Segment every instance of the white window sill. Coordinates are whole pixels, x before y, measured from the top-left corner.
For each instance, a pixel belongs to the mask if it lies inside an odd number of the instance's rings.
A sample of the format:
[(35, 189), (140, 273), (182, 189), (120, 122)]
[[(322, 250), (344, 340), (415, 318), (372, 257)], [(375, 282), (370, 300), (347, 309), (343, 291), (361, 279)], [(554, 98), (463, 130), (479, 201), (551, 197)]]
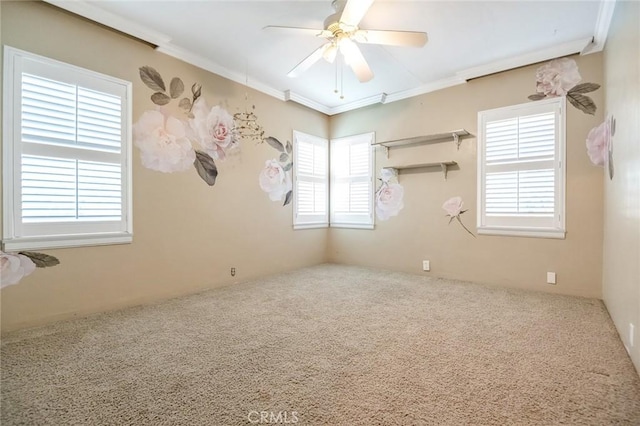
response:
[(6, 239), (2, 241), (3, 249), (7, 251), (33, 250), (93, 246), (105, 245), (126, 244), (132, 243), (134, 236), (130, 233), (111, 233), (107, 234), (77, 235), (42, 237), (24, 237), (13, 239)]
[(317, 223), (315, 224), (294, 224), (293, 229), (296, 230), (309, 229), (328, 228), (328, 223)]
[(556, 239), (565, 239), (566, 231), (559, 229), (522, 228), (490, 227), (478, 227), (476, 232), (480, 235), (508, 236), (521, 237), (543, 238)]
[(375, 225), (371, 224), (364, 224), (342, 223), (331, 223), (330, 226), (332, 228), (337, 228), (358, 229), (362, 229), (373, 230)]

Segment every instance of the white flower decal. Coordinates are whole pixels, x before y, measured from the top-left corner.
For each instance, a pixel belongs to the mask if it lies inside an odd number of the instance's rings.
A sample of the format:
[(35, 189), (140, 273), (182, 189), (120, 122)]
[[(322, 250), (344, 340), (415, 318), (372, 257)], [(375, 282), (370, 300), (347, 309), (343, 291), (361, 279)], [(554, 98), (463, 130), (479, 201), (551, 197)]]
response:
[(566, 95), (569, 91), (581, 81), (581, 77), (579, 73), (577, 64), (573, 59), (567, 58), (562, 58), (553, 60), (537, 69), (536, 76), (536, 91), (549, 97), (562, 96)]
[(205, 100), (202, 97), (195, 102), (192, 110), (193, 118), (188, 121), (194, 133), (195, 138), (207, 154), (208, 154), (214, 159), (224, 159), (228, 151), (237, 146), (237, 140), (234, 129), (234, 120), (233, 116), (220, 106), (215, 106), (209, 109)]
[(382, 186), (378, 191), (376, 195), (376, 205), (375, 209), (377, 217), (381, 220), (388, 220), (390, 217), (397, 216), (404, 207), (403, 199), (404, 193), (404, 189), (400, 184), (396, 183), (391, 184), (383, 182)]
[(16, 284), (24, 277), (32, 273), (36, 267), (35, 263), (28, 257), (24, 255), (0, 252), (0, 263), (1, 267), (0, 284), (0, 288), (2, 288)]
[(457, 196), (449, 199), (443, 203), (442, 207), (447, 213), (450, 218), (449, 223), (455, 219), (459, 222), (462, 227), (471, 235), (475, 238), (475, 235), (463, 224), (460, 216), (468, 210), (463, 210), (463, 206), (464, 204), (461, 197)]
[(282, 166), (274, 159), (266, 161), (264, 169), (261, 172), (259, 176), (259, 184), (262, 190), (269, 194), (269, 198), (273, 201), (280, 201), (292, 188), (292, 181), (289, 172), (285, 172)]
[(134, 126), (134, 140), (136, 145), (140, 150), (142, 163), (145, 167), (162, 172), (169, 173), (187, 170), (193, 165), (195, 158), (195, 152), (189, 140), (186, 136), (185, 126), (183, 122), (171, 116), (166, 115), (159, 111), (145, 111)]
[(609, 148), (611, 132), (609, 118), (598, 126), (589, 131), (586, 141), (587, 153), (592, 163), (598, 166), (603, 166), (605, 165), (609, 155)]

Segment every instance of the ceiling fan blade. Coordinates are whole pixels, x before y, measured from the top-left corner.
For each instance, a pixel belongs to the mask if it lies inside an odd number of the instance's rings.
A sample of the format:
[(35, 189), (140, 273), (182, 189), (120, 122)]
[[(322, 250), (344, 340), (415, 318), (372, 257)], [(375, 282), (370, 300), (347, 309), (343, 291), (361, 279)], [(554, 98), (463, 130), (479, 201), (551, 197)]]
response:
[(397, 46), (422, 47), (426, 44), (428, 39), (427, 34), (423, 32), (401, 31), (379, 30), (362, 30), (362, 29), (355, 32), (353, 38), (357, 41), (361, 43), (377, 44)]
[(343, 10), (342, 14), (340, 18), (340, 22), (353, 27), (357, 27), (360, 22), (370, 7), (374, 0), (348, 0)]
[(293, 68), (286, 76), (293, 78), (298, 76), (310, 68), (314, 64), (323, 57), (324, 52), (333, 44), (330, 43), (325, 43), (313, 52)]
[(360, 82), (365, 82), (369, 81), (373, 78), (373, 74), (369, 66), (357, 45), (351, 40), (345, 37), (340, 44), (340, 48), (345, 60), (345, 63), (350, 66), (356, 76)]
[(277, 32), (285, 34), (298, 35), (306, 35), (320, 37), (330, 37), (333, 35), (330, 31), (318, 29), (306, 28), (295, 27), (279, 26), (266, 26), (262, 29), (272, 32)]
[(338, 48), (336, 44), (331, 42), (331, 46), (324, 50), (323, 55), (323, 57), (327, 62), (332, 63), (334, 62), (337, 54)]

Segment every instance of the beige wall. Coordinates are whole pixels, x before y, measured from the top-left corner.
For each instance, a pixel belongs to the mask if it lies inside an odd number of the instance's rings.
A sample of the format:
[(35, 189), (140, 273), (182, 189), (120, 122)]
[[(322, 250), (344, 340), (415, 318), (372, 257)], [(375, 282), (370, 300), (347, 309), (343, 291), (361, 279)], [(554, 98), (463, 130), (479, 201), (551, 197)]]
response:
[[(602, 169), (592, 165), (586, 153), (585, 140), (590, 129), (602, 121), (603, 89), (590, 94), (599, 108), (595, 117), (583, 113), (567, 104), (567, 235), (565, 240), (492, 236), (471, 237), (455, 222), (450, 225), (441, 207), (444, 201), (453, 196), (461, 196), (469, 211), (462, 216), (465, 223), (475, 233), (477, 180), (476, 153), (476, 138), (464, 139), (458, 152), (453, 142), (392, 149), (388, 160), (381, 149), (376, 154), (376, 170), (386, 165), (455, 160), (461, 169), (450, 171), (446, 182), (439, 170), (400, 175), (399, 180), (405, 189), (405, 209), (386, 222), (377, 221), (375, 231), (332, 229), (329, 237), (328, 258), (334, 262), (364, 265), (415, 273), (567, 294), (595, 297), (601, 297), (603, 196)], [(375, 130), (377, 141), (392, 140), (464, 128), (476, 136), (478, 111), (527, 102), (527, 96), (535, 92), (536, 65), (477, 79), (461, 85), (386, 105), (373, 106), (332, 117), (330, 121), (331, 138)], [(575, 58), (584, 82), (603, 83), (601, 53)], [(557, 286), (545, 284), (547, 271), (557, 272)], [(431, 260), (431, 272), (422, 272), (422, 259)]]
[[(399, 177), (406, 190), (404, 211), (387, 222), (378, 222), (374, 231), (341, 229), (292, 231), (291, 209), (270, 201), (257, 185), (257, 176), (265, 161), (275, 155), (272, 147), (244, 141), (240, 154), (219, 165), (219, 182), (211, 189), (192, 172), (167, 175), (142, 168), (138, 152), (134, 150), (134, 244), (46, 251), (60, 258), (61, 266), (38, 270), (18, 285), (1, 290), (2, 331), (6, 331), (68, 317), (149, 302), (321, 262), (326, 260), (420, 273), (422, 259), (432, 260), (432, 275), (569, 294), (601, 297), (603, 169), (590, 165), (583, 142), (590, 128), (602, 121), (603, 89), (591, 94), (600, 109), (594, 118), (568, 107), (567, 239), (563, 240), (485, 236), (473, 239), (454, 223), (449, 226), (440, 205), (450, 196), (461, 195), (470, 211), (463, 216), (466, 225), (475, 231), (476, 211), (476, 139), (466, 139), (458, 152), (452, 143), (392, 150), (388, 160), (378, 151), (376, 168), (393, 163), (445, 160), (457, 160), (461, 169), (451, 171), (446, 183), (439, 172), (409, 174)], [(524, 102), (533, 91), (536, 65), (471, 81), (466, 84), (403, 101), (361, 109), (330, 118), (292, 103), (285, 103), (153, 51), (149, 46), (39, 2), (0, 2), (1, 40), (5, 44), (125, 79), (134, 82), (134, 121), (153, 104), (147, 99), (151, 92), (139, 80), (138, 67), (151, 64), (167, 79), (177, 75), (188, 85), (195, 81), (203, 84), (203, 96), (211, 103), (225, 102), (231, 113), (243, 108), (246, 90), (267, 133), (282, 140), (290, 139), (292, 129), (329, 138), (374, 131), (380, 141), (464, 128), (476, 135), (477, 111)], [(603, 83), (601, 54), (576, 57), (584, 81)], [(558, 273), (558, 285), (545, 285), (546, 271)], [(232, 279), (228, 270), (236, 266), (239, 275)]]
[[(249, 141), (242, 143), (240, 153), (225, 162), (218, 162), (219, 177), (215, 187), (208, 187), (193, 170), (183, 173), (165, 174), (142, 168), (138, 151), (133, 149), (134, 244), (44, 251), (59, 257), (61, 266), (38, 270), (18, 284), (1, 290), (1, 315), (3, 331), (68, 317), (152, 301), (323, 262), (325, 258), (326, 230), (292, 231), (292, 207), (271, 201), (258, 185), (258, 175), (266, 160), (275, 157), (275, 149)], [(133, 121), (137, 120), (143, 111), (154, 107), (149, 98), (151, 92), (139, 79), (138, 68), (146, 64), (155, 67), (167, 80), (174, 76), (180, 77), (188, 87), (196, 81), (202, 84), (204, 98), (212, 105), (223, 101), (232, 113), (244, 107), (245, 87), (153, 51), (151, 47), (42, 3), (1, 1), (1, 39), (4, 44), (121, 78), (133, 82)], [(248, 89), (250, 99), (267, 134), (284, 141), (291, 140), (293, 129), (328, 137), (328, 126), (326, 116), (293, 103), (286, 103)], [(230, 276), (231, 266), (238, 268), (236, 278)]]
[[(606, 112), (613, 115), (617, 124), (613, 142), (613, 153), (615, 173), (612, 181), (606, 176), (604, 188), (605, 200), (603, 280), (603, 297), (606, 305), (625, 345), (629, 351), (637, 370), (640, 371), (640, 269), (640, 28), (640, 2), (619, 1), (616, 5), (609, 35), (605, 49), (604, 66), (606, 89)], [(634, 347), (630, 343), (629, 323), (635, 324)]]

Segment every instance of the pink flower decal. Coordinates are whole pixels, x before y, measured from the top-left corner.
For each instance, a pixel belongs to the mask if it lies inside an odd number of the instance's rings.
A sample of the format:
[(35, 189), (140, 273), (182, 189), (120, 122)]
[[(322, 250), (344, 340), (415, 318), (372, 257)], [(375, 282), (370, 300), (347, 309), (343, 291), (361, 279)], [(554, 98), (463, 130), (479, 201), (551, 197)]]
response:
[(462, 227), (471, 235), (475, 238), (475, 236), (463, 223), (460, 216), (468, 210), (463, 210), (463, 206), (464, 204), (461, 197), (457, 196), (449, 199), (443, 203), (442, 208), (447, 212), (447, 216), (450, 218), (449, 223), (455, 219), (459, 222)]
[(1, 268), (0, 283), (0, 288), (2, 288), (19, 283), (22, 278), (32, 273), (36, 267), (35, 263), (27, 256), (20, 254), (0, 252), (0, 264)]
[(233, 116), (220, 106), (215, 106), (209, 109), (205, 100), (201, 98), (195, 102), (192, 111), (193, 117), (189, 122), (195, 138), (207, 154), (208, 154), (214, 159), (224, 159), (228, 151), (237, 146), (237, 141)]
[(259, 184), (262, 190), (267, 193), (272, 201), (280, 201), (292, 188), (292, 181), (289, 172), (285, 172), (282, 166), (274, 159), (266, 161), (264, 169), (261, 172), (259, 176)]
[(581, 77), (579, 73), (577, 64), (573, 59), (565, 58), (561, 58), (553, 60), (537, 69), (536, 76), (536, 91), (548, 97), (564, 96), (575, 86), (581, 81)]
[(140, 150), (142, 163), (146, 168), (162, 172), (169, 173), (187, 170), (193, 165), (195, 158), (195, 151), (186, 135), (185, 126), (183, 122), (171, 116), (165, 115), (162, 111), (152, 110), (144, 112), (134, 127), (134, 142)]
[(608, 118), (604, 122), (589, 131), (586, 141), (587, 153), (592, 163), (598, 166), (604, 166), (607, 161), (609, 153), (610, 135), (611, 137), (610, 122)]

